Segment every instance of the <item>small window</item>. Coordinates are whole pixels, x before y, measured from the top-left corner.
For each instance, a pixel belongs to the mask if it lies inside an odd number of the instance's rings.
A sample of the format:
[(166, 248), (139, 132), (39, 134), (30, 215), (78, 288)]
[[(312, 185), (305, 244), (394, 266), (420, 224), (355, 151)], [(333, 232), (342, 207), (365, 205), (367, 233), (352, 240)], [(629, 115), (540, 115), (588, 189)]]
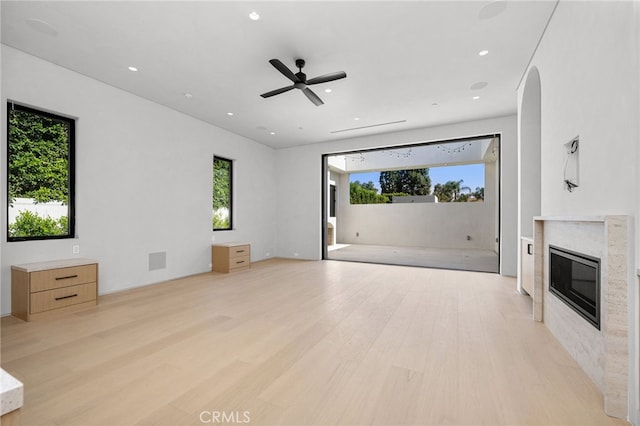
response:
[(8, 198), (7, 241), (55, 239), (74, 237), (74, 170), (75, 120), (15, 104), (8, 102), (7, 151), (7, 190)]
[(232, 160), (214, 156), (213, 163), (213, 230), (232, 230), (232, 167)]

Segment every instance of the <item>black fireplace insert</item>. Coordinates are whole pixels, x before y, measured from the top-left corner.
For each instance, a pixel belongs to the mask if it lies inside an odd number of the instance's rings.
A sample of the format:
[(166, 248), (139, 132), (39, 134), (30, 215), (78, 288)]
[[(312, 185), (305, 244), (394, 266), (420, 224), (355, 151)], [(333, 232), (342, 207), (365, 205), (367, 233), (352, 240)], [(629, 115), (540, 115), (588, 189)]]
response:
[(600, 259), (550, 245), (549, 250), (549, 291), (559, 298), (596, 328), (600, 330)]

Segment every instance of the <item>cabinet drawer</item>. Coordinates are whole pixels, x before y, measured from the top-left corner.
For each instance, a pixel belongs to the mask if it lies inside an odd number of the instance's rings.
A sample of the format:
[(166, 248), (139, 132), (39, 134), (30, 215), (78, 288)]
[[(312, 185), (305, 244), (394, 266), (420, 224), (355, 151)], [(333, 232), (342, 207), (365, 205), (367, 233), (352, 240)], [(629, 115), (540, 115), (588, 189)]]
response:
[(30, 313), (33, 314), (76, 304), (97, 300), (97, 283), (92, 283), (84, 284), (35, 293), (30, 295)]
[(250, 245), (242, 245), (238, 246), (234, 246), (229, 248), (229, 257), (231, 258), (242, 257), (250, 257)]
[(230, 270), (247, 267), (250, 266), (250, 255), (246, 254), (248, 255), (241, 255), (229, 258), (229, 264), (228, 266)]
[(97, 281), (97, 264), (86, 265), (38, 271), (31, 273), (31, 293), (49, 290)]

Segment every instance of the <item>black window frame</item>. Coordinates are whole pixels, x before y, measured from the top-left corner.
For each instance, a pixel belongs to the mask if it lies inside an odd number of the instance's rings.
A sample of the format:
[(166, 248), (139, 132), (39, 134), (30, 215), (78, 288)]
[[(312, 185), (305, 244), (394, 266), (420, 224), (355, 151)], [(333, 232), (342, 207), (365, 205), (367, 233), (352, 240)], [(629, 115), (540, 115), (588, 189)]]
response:
[[(215, 167), (215, 161), (221, 161), (229, 163), (229, 226), (226, 228), (216, 228), (212, 223), (212, 228), (214, 232), (221, 231), (228, 231), (233, 230), (233, 213), (234, 207), (233, 186), (233, 180), (234, 176), (233, 171), (234, 167), (233, 160), (221, 156), (213, 155), (213, 167)], [(212, 190), (215, 183), (215, 172), (212, 181)], [(213, 199), (212, 201), (212, 215), (213, 213)]]
[[(57, 114), (31, 107), (25, 106), (8, 100), (6, 118), (7, 122), (6, 139), (6, 200), (7, 204), (6, 209), (7, 214), (6, 219), (6, 234), (8, 242), (27, 241), (48, 240), (71, 239), (75, 238), (76, 209), (75, 206), (75, 186), (76, 182), (75, 165), (75, 147), (76, 143), (75, 130), (76, 120), (67, 116)], [(9, 184), (10, 170), (9, 160), (10, 154), (10, 115), (12, 110), (17, 110), (45, 117), (49, 119), (65, 122), (69, 126), (68, 153), (68, 232), (63, 235), (29, 236), (11, 237), (9, 231), (9, 209), (11, 204)]]

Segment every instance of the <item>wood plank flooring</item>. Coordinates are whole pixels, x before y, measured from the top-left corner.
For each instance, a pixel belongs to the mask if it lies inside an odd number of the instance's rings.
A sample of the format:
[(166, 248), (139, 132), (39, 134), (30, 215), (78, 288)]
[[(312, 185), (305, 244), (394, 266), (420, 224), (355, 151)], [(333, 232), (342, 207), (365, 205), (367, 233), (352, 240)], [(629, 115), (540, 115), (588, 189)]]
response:
[(626, 423), (604, 415), (601, 394), (544, 326), (531, 320), (531, 299), (515, 292), (515, 280), (492, 274), (330, 261), (271, 260), (254, 264), (250, 270), (231, 274), (204, 274), (100, 297), (99, 306), (51, 320), (27, 323), (11, 317), (2, 318), (1, 366), (25, 384), (25, 403), (21, 415), (22, 425), (190, 425), (213, 424), (294, 425), (428, 425), (614, 425)]

